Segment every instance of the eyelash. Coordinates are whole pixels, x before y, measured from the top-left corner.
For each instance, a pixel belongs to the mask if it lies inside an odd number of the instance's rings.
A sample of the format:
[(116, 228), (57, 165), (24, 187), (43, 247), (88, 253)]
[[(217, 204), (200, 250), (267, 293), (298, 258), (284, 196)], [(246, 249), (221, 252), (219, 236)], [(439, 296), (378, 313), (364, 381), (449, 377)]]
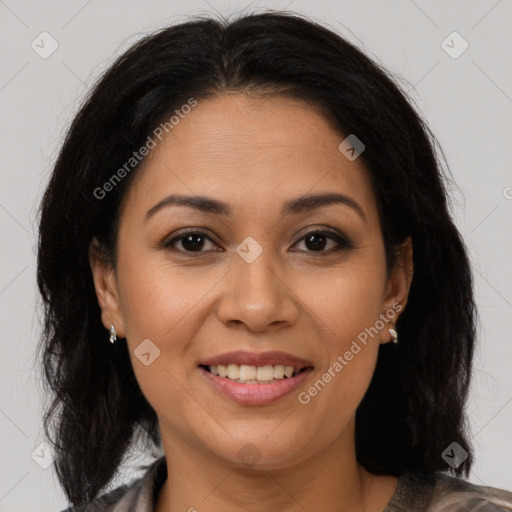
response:
[[(314, 251), (298, 251), (301, 252), (308, 252), (321, 255), (323, 253), (331, 254), (339, 252), (343, 250), (349, 250), (354, 248), (354, 246), (350, 240), (344, 236), (332, 231), (326, 230), (313, 230), (304, 234), (303, 237), (296, 242), (297, 243), (301, 242), (310, 235), (322, 235), (331, 240), (335, 241), (338, 245), (330, 250)], [(163, 243), (164, 248), (175, 251), (195, 257), (209, 251), (186, 251), (173, 247), (174, 244), (192, 235), (198, 235), (203, 236), (208, 240), (215, 243), (208, 235), (206, 232), (198, 230), (189, 230), (174, 238), (168, 242)]]

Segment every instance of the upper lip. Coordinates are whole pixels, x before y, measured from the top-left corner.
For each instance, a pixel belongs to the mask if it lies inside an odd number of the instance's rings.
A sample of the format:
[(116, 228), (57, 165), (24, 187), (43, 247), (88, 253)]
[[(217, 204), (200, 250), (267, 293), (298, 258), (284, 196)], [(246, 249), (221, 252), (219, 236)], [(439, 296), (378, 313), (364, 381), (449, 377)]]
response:
[(258, 353), (243, 351), (235, 351), (214, 356), (204, 361), (199, 365), (208, 366), (225, 365), (232, 364), (252, 366), (280, 365), (287, 366), (291, 366), (299, 370), (313, 365), (310, 362), (302, 358), (280, 351), (271, 351)]

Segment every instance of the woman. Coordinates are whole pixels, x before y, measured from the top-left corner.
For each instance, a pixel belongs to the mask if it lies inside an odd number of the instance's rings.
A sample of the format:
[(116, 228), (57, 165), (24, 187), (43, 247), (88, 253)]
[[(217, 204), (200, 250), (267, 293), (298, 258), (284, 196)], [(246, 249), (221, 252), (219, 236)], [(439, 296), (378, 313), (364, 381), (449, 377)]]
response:
[[(435, 150), (435, 137), (385, 71), (341, 37), (297, 15), (269, 12), (222, 23), (205, 17), (167, 28), (141, 40), (118, 59), (98, 82), (71, 125), (42, 202), (37, 280), (45, 305), (45, 327), (40, 349), (47, 381), (55, 396), (45, 415), (45, 429), (56, 450), (56, 472), (73, 510), (158, 511), (297, 511), (512, 510), (512, 492), (465, 482), (473, 462), (464, 409), (471, 375), (476, 318), (471, 271), (465, 247), (448, 211), (443, 171)], [(139, 480), (104, 493), (136, 437), (142, 433), (147, 447), (163, 449)]]

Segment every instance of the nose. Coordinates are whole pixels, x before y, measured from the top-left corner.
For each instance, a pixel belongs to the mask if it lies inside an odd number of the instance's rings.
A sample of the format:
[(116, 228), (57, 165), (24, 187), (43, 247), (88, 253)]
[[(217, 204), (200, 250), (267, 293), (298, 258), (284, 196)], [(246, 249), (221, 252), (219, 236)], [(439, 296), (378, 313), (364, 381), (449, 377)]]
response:
[(292, 325), (298, 321), (300, 303), (284, 273), (279, 267), (271, 262), (265, 251), (254, 261), (249, 263), (242, 258), (237, 256), (231, 270), (222, 283), (223, 288), (220, 303), (217, 310), (218, 318), (227, 326), (244, 325), (248, 329), (255, 332), (263, 332), (270, 328), (277, 329)]

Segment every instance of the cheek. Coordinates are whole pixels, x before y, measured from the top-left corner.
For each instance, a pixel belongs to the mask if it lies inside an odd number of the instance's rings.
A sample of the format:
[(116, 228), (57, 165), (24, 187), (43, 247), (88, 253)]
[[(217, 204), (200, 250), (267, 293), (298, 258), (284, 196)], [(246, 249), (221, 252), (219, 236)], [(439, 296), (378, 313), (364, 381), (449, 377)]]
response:
[[(315, 378), (320, 380), (314, 389), (310, 389), (311, 402), (321, 416), (325, 407), (334, 407), (350, 415), (354, 412), (362, 399), (371, 381), (377, 360), (380, 343), (379, 331), (383, 328), (379, 316), (382, 312), (382, 297), (385, 280), (385, 268), (379, 257), (378, 251), (365, 251), (344, 266), (339, 267), (322, 276), (315, 276), (315, 294), (310, 294), (313, 283), (305, 279), (301, 293), (304, 297), (312, 320), (315, 324), (313, 330), (319, 333), (317, 342), (322, 344), (321, 350), (324, 354), (322, 367)], [(347, 419), (341, 414), (335, 424)]]
[(178, 380), (183, 369), (182, 359), (189, 342), (194, 336), (195, 322), (189, 322), (196, 306), (207, 291), (206, 284), (193, 283), (180, 273), (152, 263), (148, 258), (138, 257), (133, 251), (129, 256), (118, 261), (118, 276), (121, 312), (126, 334), (126, 340), (135, 374), (143, 390), (150, 397), (164, 381), (172, 381), (172, 376)]
[[(193, 357), (192, 345), (200, 330), (208, 320), (211, 310), (208, 306), (213, 287), (220, 281), (227, 270), (222, 268), (206, 271), (196, 267), (180, 267), (145, 254), (140, 256), (133, 250), (129, 256), (118, 259), (118, 279), (122, 313), (132, 365), (137, 379), (144, 394), (156, 410), (170, 406), (178, 407), (186, 396), (180, 383), (187, 382)], [(148, 367), (138, 357), (141, 352), (141, 347), (150, 352), (150, 360), (154, 360)]]
[[(381, 261), (368, 251), (366, 255), (356, 258), (349, 264), (331, 270), (322, 277), (315, 276), (314, 284), (307, 279), (303, 284), (302, 296), (308, 297), (306, 302), (313, 314), (311, 318), (316, 318), (323, 329), (328, 335), (330, 342), (329, 352), (344, 350), (346, 345), (376, 324), (382, 311), (382, 299), (385, 282), (385, 270)], [(312, 289), (316, 290), (315, 294), (310, 294)]]
[[(178, 272), (142, 266), (127, 272), (128, 268), (123, 276), (122, 303), (122, 313), (125, 320), (127, 339), (131, 362), (136, 378), (145, 397), (161, 418), (174, 418), (176, 411), (190, 407), (190, 399), (188, 394), (184, 392), (184, 386), (187, 381), (187, 368), (190, 362), (187, 358), (191, 342), (195, 337), (203, 320), (199, 317), (202, 313), (201, 300), (212, 286), (207, 283), (188, 279)], [(180, 428), (186, 433), (186, 419), (175, 418), (173, 422), (176, 428)]]
[(151, 338), (157, 343), (165, 344), (166, 340), (173, 339), (173, 344), (165, 349), (177, 350), (180, 344), (175, 340), (183, 337), (182, 332), (191, 323), (189, 318), (201, 310), (200, 304), (216, 280), (215, 277), (195, 269), (180, 269), (168, 263), (152, 259), (146, 255), (138, 258), (136, 254), (119, 262), (119, 286), (121, 301), (121, 308), (126, 330), (135, 342), (138, 338)]

